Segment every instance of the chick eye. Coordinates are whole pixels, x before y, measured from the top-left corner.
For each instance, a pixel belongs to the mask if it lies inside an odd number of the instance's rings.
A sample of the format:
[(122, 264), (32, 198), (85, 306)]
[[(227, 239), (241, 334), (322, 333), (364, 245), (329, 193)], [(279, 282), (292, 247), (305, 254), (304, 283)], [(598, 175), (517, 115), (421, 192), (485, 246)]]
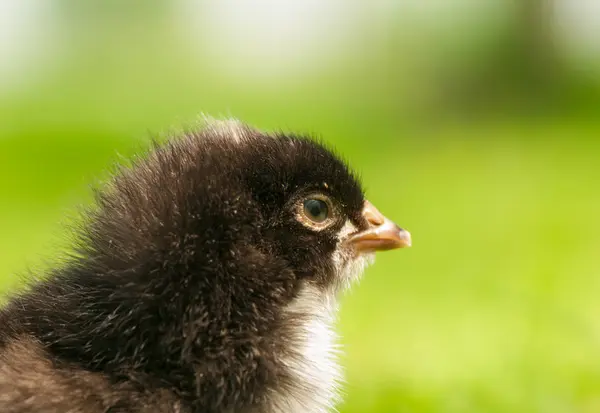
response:
[(304, 201), (304, 215), (312, 221), (316, 223), (323, 223), (329, 216), (329, 208), (327, 202), (320, 199), (311, 198)]

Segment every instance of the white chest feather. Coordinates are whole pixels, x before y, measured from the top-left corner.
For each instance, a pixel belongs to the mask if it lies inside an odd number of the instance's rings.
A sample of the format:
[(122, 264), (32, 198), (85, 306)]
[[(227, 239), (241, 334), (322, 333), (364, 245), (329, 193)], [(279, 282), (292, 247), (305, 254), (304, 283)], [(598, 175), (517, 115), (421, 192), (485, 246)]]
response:
[(299, 325), (295, 335), (297, 352), (294, 356), (288, 356), (281, 360), (288, 369), (293, 381), (292, 388), (276, 396), (273, 405), (273, 413), (324, 413), (332, 411), (339, 400), (338, 395), (339, 386), (342, 379), (341, 369), (337, 362), (337, 355), (339, 351), (339, 346), (333, 326), (337, 310), (334, 298), (327, 296), (313, 287), (307, 286), (297, 299), (288, 309), (290, 315), (300, 315), (307, 320)]
[[(294, 354), (282, 356), (281, 362), (285, 367), (292, 379), (291, 388), (283, 389), (273, 397), (269, 413), (326, 413), (334, 411), (339, 399), (339, 390), (343, 378), (341, 368), (337, 361), (340, 348), (334, 328), (334, 324), (337, 313), (337, 294), (344, 290), (360, 277), (364, 270), (373, 260), (373, 254), (356, 256), (339, 247), (332, 256), (337, 276), (334, 282), (327, 291), (314, 285), (306, 284), (296, 298), (286, 310), (292, 322), (300, 321), (295, 327), (292, 339)], [(349, 221), (339, 233), (340, 241), (356, 230)]]

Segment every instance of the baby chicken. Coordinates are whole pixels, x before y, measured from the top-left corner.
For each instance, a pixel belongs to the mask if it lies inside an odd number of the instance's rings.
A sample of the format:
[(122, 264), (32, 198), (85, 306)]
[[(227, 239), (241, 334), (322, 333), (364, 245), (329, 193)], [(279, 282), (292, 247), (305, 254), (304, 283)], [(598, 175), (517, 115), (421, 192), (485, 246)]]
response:
[(341, 375), (336, 359), (335, 335), (332, 329), (339, 294), (357, 280), (378, 251), (410, 246), (410, 234), (395, 225), (366, 200), (358, 180), (346, 164), (324, 146), (307, 137), (282, 134), (268, 135), (236, 121), (215, 121), (198, 130), (185, 133), (157, 147), (131, 167), (122, 168), (106, 189), (97, 193), (97, 206), (87, 212), (74, 249), (67, 260), (16, 296), (0, 311), (0, 412), (11, 413), (325, 413), (337, 403), (337, 388)]

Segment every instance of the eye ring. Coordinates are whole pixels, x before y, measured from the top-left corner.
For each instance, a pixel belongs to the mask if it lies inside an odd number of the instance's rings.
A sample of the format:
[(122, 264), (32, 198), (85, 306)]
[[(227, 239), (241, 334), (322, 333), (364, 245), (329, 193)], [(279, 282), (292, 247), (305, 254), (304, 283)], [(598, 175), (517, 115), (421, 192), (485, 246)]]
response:
[(335, 222), (335, 208), (330, 198), (325, 195), (316, 193), (318, 194), (311, 194), (302, 198), (297, 207), (297, 219), (304, 225), (315, 230), (321, 230), (329, 226)]

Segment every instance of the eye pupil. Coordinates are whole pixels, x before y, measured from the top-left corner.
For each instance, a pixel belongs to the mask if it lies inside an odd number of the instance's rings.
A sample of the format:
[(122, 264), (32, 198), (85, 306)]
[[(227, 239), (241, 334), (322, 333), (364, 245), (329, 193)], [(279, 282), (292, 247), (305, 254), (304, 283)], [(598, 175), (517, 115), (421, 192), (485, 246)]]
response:
[(325, 201), (317, 199), (309, 199), (304, 202), (304, 210), (307, 217), (316, 222), (320, 223), (325, 221), (328, 217), (329, 213), (329, 209), (327, 204)]

